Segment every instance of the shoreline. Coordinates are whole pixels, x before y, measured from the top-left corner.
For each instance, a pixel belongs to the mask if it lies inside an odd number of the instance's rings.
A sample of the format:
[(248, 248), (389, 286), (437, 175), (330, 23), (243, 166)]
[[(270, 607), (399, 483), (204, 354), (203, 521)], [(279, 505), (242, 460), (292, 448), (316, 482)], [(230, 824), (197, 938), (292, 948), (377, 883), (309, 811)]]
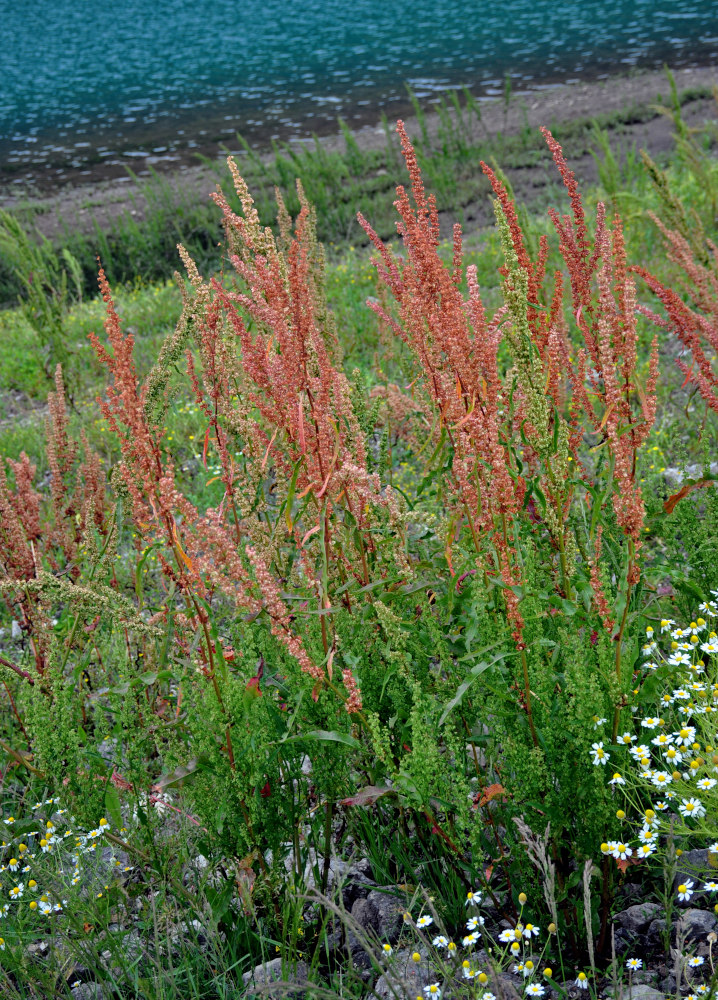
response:
[[(671, 122), (657, 112), (647, 121), (645, 115), (636, 114), (636, 122), (631, 124), (630, 111), (656, 104), (660, 95), (664, 104), (669, 102), (670, 90), (665, 71), (647, 70), (614, 75), (605, 79), (557, 85), (513, 94), (508, 104), (501, 97), (481, 103), (482, 126), (488, 136), (515, 135), (527, 126), (535, 129), (628, 110), (628, 118), (615, 129), (624, 144), (646, 148), (654, 156), (673, 147)], [(105, 177), (100, 173), (86, 178), (68, 175), (61, 187), (53, 191), (18, 191), (19, 185), (3, 183), (0, 173), (0, 209), (20, 211), (49, 239), (59, 236), (70, 218), (74, 229), (90, 231), (95, 223), (108, 230), (116, 218), (126, 212), (142, 220), (147, 203), (142, 188), (151, 171), (135, 167), (135, 180), (124, 169), (122, 176)], [(224, 154), (214, 157), (212, 165), (197, 162), (197, 153), (193, 150), (185, 163), (149, 165), (178, 193), (191, 198), (208, 198), (218, 183), (216, 164), (223, 164)], [(718, 83), (718, 65), (673, 69), (678, 93), (691, 90), (704, 92), (686, 105), (688, 124), (698, 124), (717, 117), (715, 101), (705, 94)], [(385, 127), (375, 120), (351, 132), (359, 146), (366, 151), (386, 147)], [(326, 152), (342, 151), (347, 147), (343, 134), (335, 132), (318, 138)], [(593, 180), (597, 171), (589, 152), (582, 159), (585, 170), (574, 160), (571, 165), (583, 180)], [(532, 168), (520, 168), (516, 191), (542, 186), (532, 175)], [(441, 124), (438, 113), (427, 108), (425, 126), (430, 136), (436, 134)], [(413, 113), (404, 117), (410, 134), (417, 134), (421, 126)], [(259, 155), (268, 160), (274, 157), (271, 149), (258, 149)], [(244, 153), (234, 148), (240, 162)], [(543, 173), (543, 166), (534, 169)]]
[[(128, 167), (141, 176), (152, 169), (167, 173), (196, 163), (198, 156), (216, 160), (224, 145), (235, 146), (238, 130), (254, 150), (269, 149), (274, 142), (293, 144), (313, 141), (315, 134), (325, 139), (337, 132), (337, 119), (342, 117), (350, 129), (357, 132), (373, 127), (384, 114), (389, 121), (412, 116), (412, 99), (396, 79), (393, 86), (376, 83), (376, 88), (323, 98), (300, 92), (292, 95), (285, 108), (281, 102), (265, 109), (244, 107), (224, 97), (195, 106), (189, 104), (148, 109), (148, 115), (116, 119), (104, 114), (95, 120), (83, 119), (81, 129), (61, 124), (34, 131), (32, 136), (0, 135), (0, 193), (6, 188), (36, 195), (51, 195), (65, 185), (115, 179), (124, 176)], [(507, 82), (515, 100), (577, 84), (599, 85), (613, 79), (628, 79), (662, 72), (662, 61), (654, 58), (624, 66), (595, 61), (575, 73), (568, 63), (564, 68), (527, 65), (532, 73), (494, 77), (449, 73), (443, 86), (419, 79), (409, 82), (427, 114), (443, 95), (467, 89), (481, 106), (503, 102)], [(689, 59), (684, 52), (675, 52), (671, 65), (675, 72), (698, 71), (716, 61), (716, 53), (698, 47)]]

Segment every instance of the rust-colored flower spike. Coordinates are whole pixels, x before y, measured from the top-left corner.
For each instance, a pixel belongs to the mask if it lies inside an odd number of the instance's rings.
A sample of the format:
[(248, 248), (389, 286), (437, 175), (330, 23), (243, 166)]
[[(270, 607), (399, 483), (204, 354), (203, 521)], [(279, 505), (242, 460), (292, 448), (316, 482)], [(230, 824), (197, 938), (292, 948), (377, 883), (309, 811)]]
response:
[(594, 356), (596, 349), (595, 339), (590, 321), (593, 297), (591, 282), (600, 261), (596, 244), (603, 230), (605, 222), (605, 208), (599, 203), (597, 214), (596, 235), (593, 247), (589, 234), (582, 202), (575, 176), (566, 163), (562, 148), (548, 128), (542, 127), (541, 131), (545, 138), (568, 193), (573, 216), (560, 216), (553, 208), (549, 209), (549, 214), (560, 238), (560, 249), (568, 268), (571, 285), (576, 321), (585, 339), (589, 352)]
[[(550, 213), (560, 238), (560, 250), (568, 269), (573, 297), (574, 315), (586, 345), (579, 353), (576, 369), (569, 369), (573, 390), (595, 432), (603, 435), (615, 460), (617, 488), (613, 494), (613, 505), (619, 524), (635, 545), (635, 552), (640, 548), (644, 514), (640, 486), (636, 481), (636, 453), (645, 440), (655, 419), (658, 370), (657, 341), (653, 342), (649, 365), (649, 379), (636, 407), (634, 381), (637, 364), (637, 340), (636, 321), (639, 310), (634, 283), (627, 266), (621, 219), (616, 215), (611, 231), (606, 224), (604, 205), (598, 204), (595, 238), (591, 244), (575, 177), (566, 164), (561, 147), (547, 129), (542, 129), (569, 194), (573, 217)], [(629, 575), (636, 583), (638, 571), (637, 565), (633, 559)], [(597, 296), (593, 290), (593, 278), (599, 290)]]
[(633, 541), (637, 550), (640, 545), (645, 512), (640, 487), (636, 480), (636, 459), (638, 450), (645, 440), (655, 419), (656, 407), (655, 388), (658, 374), (657, 345), (655, 339), (652, 347), (649, 378), (637, 412), (632, 400), (634, 376), (637, 364), (637, 306), (634, 282), (627, 274), (624, 244), (620, 218), (616, 217), (611, 240), (607, 231), (602, 234), (598, 243), (602, 261), (598, 274), (599, 304), (596, 320), (600, 366), (598, 370), (603, 386), (604, 401), (606, 409), (602, 423), (609, 447), (614, 457), (617, 487), (613, 495), (613, 503), (618, 523)]
[[(266, 458), (289, 479), (300, 462), (296, 483), (297, 495), (312, 493), (316, 500), (334, 500), (346, 489), (339, 472), (347, 460), (365, 468), (366, 458), (363, 439), (351, 406), (351, 391), (346, 377), (333, 362), (330, 350), (333, 334), (316, 276), (320, 252), (315, 236), (313, 214), (300, 188), (301, 209), (292, 239), (286, 217), (283, 224), (282, 249), (269, 231), (262, 230), (235, 165), (231, 164), (244, 206), (245, 219), (232, 212), (222, 195), (215, 196), (224, 213), (231, 261), (244, 287), (238, 291), (227, 291), (218, 281), (212, 281), (212, 291), (224, 310), (236, 336), (240, 352), (237, 365), (250, 402), (263, 418), (258, 428)], [(361, 521), (361, 509), (356, 509), (356, 518)], [(221, 398), (228, 399), (230, 394), (221, 392)]]
[(456, 497), (479, 548), (478, 537), (482, 531), (497, 531), (496, 519), (517, 512), (522, 502), (522, 482), (511, 477), (501, 435), (502, 384), (496, 360), (503, 312), (489, 322), (479, 295), (475, 269), (469, 269), (469, 300), (465, 303), (456, 281), (462, 262), (460, 229), (455, 228), (453, 271), (447, 270), (437, 251), (439, 243), (438, 217), (433, 199), (425, 195), (417, 160), (402, 121), (397, 127), (412, 184), (413, 208), (406, 189), (398, 187), (396, 204), (400, 217), (397, 227), (407, 255), (406, 263), (394, 257), (361, 214), (359, 220), (378, 252), (377, 271), (400, 306), (398, 322), (376, 302), (368, 303), (387, 325), (411, 348), (424, 371), (426, 389), (432, 398), (455, 451), (453, 467)]
[[(93, 333), (90, 338), (100, 358), (115, 379), (99, 403), (106, 419), (119, 439), (123, 458), (120, 468), (121, 479), (131, 498), (136, 530), (148, 542), (163, 539), (166, 549), (159, 554), (163, 571), (189, 600), (194, 610), (191, 622), (206, 638), (201, 651), (207, 665), (206, 673), (214, 680), (213, 646), (208, 637), (207, 613), (197, 599), (203, 599), (215, 589), (221, 589), (252, 614), (266, 610), (270, 618), (272, 630), (298, 660), (302, 669), (317, 679), (323, 672), (310, 659), (300, 639), (291, 631), (289, 616), (265, 564), (251, 549), (246, 550), (254, 571), (253, 579), (238, 550), (235, 537), (221, 506), (202, 515), (177, 487), (171, 462), (164, 457), (161, 446), (162, 430), (150, 423), (145, 406), (146, 387), (138, 384), (134, 362), (132, 336), (123, 334), (105, 275), (101, 269), (100, 285), (107, 308), (105, 327), (113, 352), (109, 354)], [(221, 695), (215, 688), (221, 705)]]
[[(55, 375), (55, 391), (48, 396), (48, 417), (46, 421), (46, 450), (50, 476), (50, 499), (34, 488), (36, 467), (23, 451), (17, 461), (8, 459), (7, 464), (12, 473), (14, 485), (8, 483), (4, 463), (0, 463), (0, 557), (6, 581), (16, 583), (41, 580), (43, 572), (62, 573), (76, 581), (81, 572), (78, 562), (80, 541), (90, 519), (95, 528), (106, 533), (106, 479), (97, 456), (82, 435), (84, 459), (79, 461), (77, 444), (70, 439), (61, 369), (58, 365)], [(4, 595), (11, 612), (27, 633), (35, 655), (37, 670), (43, 672), (52, 629), (41, 601), (31, 588), (11, 588)]]
[(355, 679), (352, 673), (349, 669), (344, 669), (342, 673), (344, 685), (347, 691), (349, 696), (345, 704), (346, 711), (350, 714), (359, 713), (362, 709), (362, 698)]
[(647, 308), (641, 308), (641, 312), (658, 325), (670, 330), (690, 353), (692, 360), (691, 365), (679, 357), (675, 362), (688, 382), (692, 382), (709, 408), (718, 414), (718, 374), (715, 368), (715, 358), (718, 353), (718, 248), (709, 241), (710, 261), (707, 265), (696, 259), (694, 247), (676, 230), (668, 230), (656, 216), (651, 215), (663, 236), (669, 259), (683, 271), (683, 286), (688, 294), (689, 302), (684, 301), (678, 293), (661, 282), (658, 278), (642, 267), (632, 267), (631, 271), (641, 276), (665, 308), (667, 318), (663, 319)]
[(0, 463), (0, 552), (5, 576), (12, 580), (30, 580), (36, 575), (36, 567), (31, 545), (32, 541), (38, 541), (42, 536), (40, 516), (40, 497), (32, 486), (36, 468), (23, 452), (19, 461), (9, 463), (15, 477), (15, 491), (8, 484), (4, 463)]
[[(511, 522), (523, 503), (525, 484), (521, 476), (511, 474), (511, 457), (505, 444), (503, 384), (497, 357), (505, 308), (489, 320), (480, 297), (476, 268), (467, 268), (469, 299), (465, 302), (459, 286), (463, 260), (460, 227), (454, 227), (453, 269), (446, 268), (438, 252), (439, 240), (438, 217), (434, 200), (425, 193), (416, 156), (402, 121), (396, 125), (411, 182), (411, 196), (404, 187), (397, 187), (398, 232), (402, 239), (406, 260), (395, 257), (360, 214), (358, 218), (377, 251), (377, 273), (398, 304), (398, 320), (375, 301), (368, 304), (411, 349), (423, 370), (425, 390), (432, 400), (454, 451), (450, 483), (455, 499), (456, 523), (465, 518), (481, 565), (490, 547), (495, 554), (492, 569), (503, 580), (509, 617), (517, 643), (521, 646), (523, 624), (513, 588), (519, 581), (520, 571), (516, 561)], [(450, 563), (450, 541), (446, 553)]]

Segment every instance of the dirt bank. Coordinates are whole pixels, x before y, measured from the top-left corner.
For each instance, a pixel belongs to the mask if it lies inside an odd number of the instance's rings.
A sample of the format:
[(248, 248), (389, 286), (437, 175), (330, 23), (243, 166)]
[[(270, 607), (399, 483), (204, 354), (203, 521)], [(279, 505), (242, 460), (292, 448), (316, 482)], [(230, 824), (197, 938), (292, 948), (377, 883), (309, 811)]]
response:
[[(664, 72), (651, 71), (611, 77), (605, 80), (570, 84), (513, 95), (508, 105), (500, 99), (482, 104), (482, 121), (488, 135), (512, 135), (526, 126), (552, 125), (618, 111), (630, 112), (610, 128), (619, 146), (645, 148), (655, 157), (672, 147), (672, 127), (670, 121), (657, 112), (647, 119), (644, 109), (660, 100), (668, 102), (669, 86)], [(41, 195), (31, 190), (18, 192), (19, 185), (0, 187), (0, 207), (8, 209), (26, 208), (33, 212), (36, 227), (50, 238), (61, 234), (63, 225), (90, 230), (95, 223), (110, 230), (114, 219), (127, 211), (141, 219), (147, 206), (140, 185), (127, 176), (105, 178), (97, 174), (87, 177), (69, 177), (60, 189)], [(217, 184), (217, 173), (208, 166), (195, 164), (188, 155), (181, 167), (164, 171), (171, 184), (191, 197), (206, 198)], [(531, 201), (547, 182), (546, 167), (540, 164), (506, 171), (520, 200)], [(674, 74), (679, 91), (706, 89), (718, 84), (718, 67), (678, 69)], [(699, 125), (716, 118), (716, 101), (703, 95), (687, 102), (683, 112), (688, 125)], [(364, 149), (384, 147), (386, 139), (382, 125), (365, 125), (354, 134)], [(570, 162), (582, 182), (596, 180), (596, 164), (587, 149)], [(463, 214), (466, 226), (484, 224), (484, 209), (480, 206)], [(320, 139), (328, 151), (344, 147), (344, 137), (337, 135)], [(427, 114), (427, 131), (435, 134), (439, 125), (438, 114)], [(149, 172), (140, 160), (132, 164), (140, 179)], [(419, 131), (416, 119), (407, 118), (410, 133)], [(635, 121), (631, 119), (631, 108), (636, 110)]]

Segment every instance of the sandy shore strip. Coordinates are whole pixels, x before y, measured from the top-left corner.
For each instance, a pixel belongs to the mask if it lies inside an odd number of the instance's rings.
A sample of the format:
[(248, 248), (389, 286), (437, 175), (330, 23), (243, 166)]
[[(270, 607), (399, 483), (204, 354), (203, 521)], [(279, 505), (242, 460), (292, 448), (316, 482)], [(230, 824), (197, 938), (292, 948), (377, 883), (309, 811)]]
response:
[[(668, 104), (670, 91), (666, 74), (661, 71), (638, 71), (597, 81), (581, 82), (514, 94), (507, 107), (502, 98), (481, 104), (482, 122), (487, 134), (515, 135), (526, 125), (536, 128), (657, 103), (659, 96)], [(51, 238), (61, 234), (64, 223), (74, 228), (90, 230), (95, 223), (105, 229), (111, 229), (113, 220), (127, 212), (141, 219), (145, 205), (141, 177), (139, 185), (126, 175), (118, 177), (69, 178), (58, 191), (39, 196), (31, 191), (18, 191), (18, 184), (0, 186), (0, 207), (9, 210), (22, 208), (33, 210), (33, 222), (41, 233)], [(654, 156), (672, 148), (672, 124), (666, 117), (657, 112), (651, 119), (621, 124), (618, 139), (625, 149), (635, 145), (648, 150)], [(206, 165), (198, 165), (188, 158), (187, 162), (166, 172), (167, 181), (188, 197), (207, 198), (217, 183), (217, 173)], [(674, 76), (679, 91), (711, 88), (718, 85), (718, 66), (676, 69)], [(684, 116), (689, 125), (700, 125), (718, 117), (718, 106), (712, 98), (701, 97), (684, 105)], [(507, 172), (518, 196), (531, 200), (531, 191), (545, 183), (540, 178), (544, 167)], [(366, 125), (353, 134), (363, 149), (383, 148), (387, 142), (382, 124)], [(596, 167), (589, 152), (571, 164), (580, 180), (595, 181)], [(342, 149), (346, 142), (340, 133), (319, 139), (327, 150)], [(436, 133), (439, 126), (438, 114), (427, 111), (426, 123), (429, 133)], [(418, 122), (410, 116), (407, 123), (410, 134), (419, 132)], [(144, 169), (141, 161), (133, 163), (133, 170), (140, 175)]]

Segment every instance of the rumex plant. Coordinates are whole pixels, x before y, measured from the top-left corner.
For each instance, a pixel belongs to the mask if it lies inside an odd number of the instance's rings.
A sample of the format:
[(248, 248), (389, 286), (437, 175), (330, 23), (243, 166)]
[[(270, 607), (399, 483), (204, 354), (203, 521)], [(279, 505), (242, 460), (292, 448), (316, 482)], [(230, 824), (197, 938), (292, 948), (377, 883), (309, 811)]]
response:
[[(7, 459), (12, 481), (8, 481), (4, 462), (0, 467), (0, 556), (3, 568), (2, 592), (14, 623), (29, 636), (36, 673), (44, 675), (48, 662), (50, 625), (47, 610), (52, 600), (68, 594), (70, 584), (82, 586), (88, 583), (88, 537), (96, 536), (105, 543), (111, 530), (107, 502), (105, 476), (98, 456), (92, 449), (84, 432), (80, 442), (71, 441), (62, 372), (59, 365), (55, 373), (56, 390), (48, 396), (48, 415), (46, 421), (46, 452), (50, 475), (49, 497), (37, 490), (36, 467), (24, 452), (15, 460)], [(18, 673), (17, 666), (6, 662), (5, 667)], [(25, 675), (34, 684), (35, 677)]]
[[(593, 659), (597, 688), (584, 701), (611, 706), (612, 730), (617, 731), (630, 673), (622, 659), (630, 650), (626, 631), (632, 599), (639, 584), (644, 512), (636, 458), (654, 420), (658, 352), (653, 344), (647, 385), (637, 382), (636, 290), (628, 272), (620, 218), (609, 228), (600, 204), (592, 239), (575, 181), (550, 133), (544, 132), (569, 194), (572, 216), (552, 215), (570, 281), (571, 301), (567, 311), (561, 273), (553, 274), (553, 289), (546, 287), (547, 242), (542, 240), (537, 261), (530, 259), (513, 204), (494, 172), (485, 167), (496, 195), (496, 212), (504, 253), (504, 305), (491, 317), (486, 316), (473, 269), (466, 275), (468, 298), (463, 295), (461, 232), (455, 227), (452, 269), (446, 268), (439, 254), (439, 222), (434, 201), (425, 193), (410, 141), (400, 123), (399, 129), (412, 183), (413, 204), (405, 189), (398, 189), (399, 232), (406, 256), (399, 258), (362, 222), (377, 250), (378, 275), (399, 305), (395, 315), (377, 304), (372, 305), (414, 353), (421, 386), (435, 411), (438, 464), (448, 481), (446, 560), (451, 575), (472, 576), (494, 591), (490, 617), (504, 621), (516, 648), (518, 707), (525, 716), (536, 763), (553, 770), (545, 730), (552, 728), (551, 714), (537, 707), (537, 688), (548, 681), (557, 710), (561, 657), (571, 653), (562, 630), (527, 625), (525, 609), (536, 608), (537, 590), (548, 590), (565, 615), (581, 609), (584, 635), (597, 649), (582, 666), (588, 673)], [(607, 532), (619, 556), (616, 592), (609, 595), (600, 574)], [(614, 642), (613, 678), (606, 672), (610, 639)], [(541, 643), (554, 647), (549, 665), (538, 652)], [(590, 453), (585, 447), (586, 438), (596, 443)]]
[[(557, 875), (558, 931), (579, 946), (586, 926), (599, 928), (599, 950), (605, 949), (614, 870), (604, 862), (601, 913), (580, 912), (571, 892), (595, 850), (596, 823), (614, 823), (610, 789), (588, 755), (597, 719), (616, 737), (630, 697), (641, 607), (645, 522), (638, 458), (655, 416), (656, 344), (644, 384), (638, 372), (637, 302), (618, 216), (609, 223), (600, 204), (592, 228), (558, 143), (544, 133), (569, 195), (570, 215), (551, 214), (565, 270), (548, 271), (549, 241), (543, 237), (533, 260), (515, 207), (500, 179), (488, 166), (503, 254), (501, 306), (491, 315), (482, 300), (476, 268), (464, 266), (461, 231), (455, 227), (451, 265), (442, 260), (436, 203), (426, 194), (412, 145), (401, 123), (398, 128), (412, 186), (397, 193), (402, 254), (383, 243), (365, 220), (382, 289), (373, 311), (400, 343), (400, 385), (388, 374), (371, 389), (344, 374), (336, 322), (326, 301), (324, 257), (301, 186), (295, 223), (279, 201), (278, 235), (263, 227), (237, 167), (230, 162), (241, 215), (217, 192), (226, 232), (225, 271), (207, 282), (180, 246), (188, 278), (182, 317), (145, 380), (138, 379), (133, 336), (124, 332), (103, 270), (99, 282), (107, 310), (104, 339), (90, 339), (111, 381), (98, 403), (121, 453), (110, 478), (116, 504), (109, 515), (97, 462), (66, 486), (78, 462), (67, 437), (61, 388), (51, 404), (49, 527), (43, 529), (27, 459), (14, 465), (14, 491), (2, 484), (6, 587), (36, 648), (37, 672), (51, 661), (53, 682), (42, 689), (49, 706), (78, 666), (104, 682), (91, 702), (82, 694), (82, 730), (74, 728), (74, 754), (53, 752), (54, 776), (71, 769), (70, 793), (78, 793), (79, 744), (112, 733), (129, 749), (130, 781), (118, 765), (102, 776), (117, 791), (151, 794), (186, 779), (197, 825), (249, 870), (256, 864), (269, 884), (270, 864), (292, 845), (297, 865), (310, 809), (321, 805), (326, 874), (336, 813), (397, 804), (397, 826), (423, 844), (439, 844), (456, 871), (471, 863), (510, 891), (517, 871), (537, 881), (526, 839), (545, 832), (544, 856)], [(164, 424), (183, 388), (203, 418), (203, 464), (217, 463), (201, 500), (190, 498)], [(103, 657), (85, 657), (99, 596), (107, 599), (107, 643), (123, 652), (127, 679), (107, 685)], [(68, 570), (60, 596), (78, 611), (68, 632), (52, 631), (49, 597), (35, 583), (42, 562), (45, 591)], [(116, 545), (133, 569), (124, 585), (107, 559)], [(137, 760), (146, 751), (157, 770), (141, 789)], [(520, 837), (508, 819), (523, 815), (528, 835)], [(78, 570), (83, 546), (95, 568)]]

